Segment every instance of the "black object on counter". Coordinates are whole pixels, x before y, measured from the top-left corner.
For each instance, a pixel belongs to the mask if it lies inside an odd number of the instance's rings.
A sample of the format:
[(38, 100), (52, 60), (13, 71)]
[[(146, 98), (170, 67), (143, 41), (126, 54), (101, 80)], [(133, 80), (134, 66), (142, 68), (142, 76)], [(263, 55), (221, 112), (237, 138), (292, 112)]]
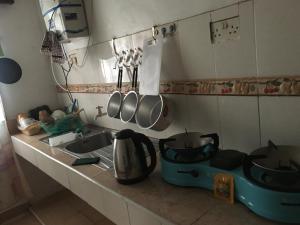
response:
[(86, 165), (91, 164), (98, 164), (100, 160), (100, 157), (95, 157), (91, 158), (84, 158), (76, 159), (72, 164), (72, 166)]
[(243, 161), (246, 156), (246, 154), (235, 150), (223, 150), (218, 152), (217, 152), (215, 156), (210, 160), (210, 166), (222, 169), (228, 170), (232, 170), (242, 165)]
[(39, 112), (45, 110), (47, 111), (50, 116), (52, 113), (52, 112), (49, 107), (50, 106), (44, 105), (37, 107), (33, 109), (28, 112), (30, 118), (32, 118), (36, 120), (39, 120)]

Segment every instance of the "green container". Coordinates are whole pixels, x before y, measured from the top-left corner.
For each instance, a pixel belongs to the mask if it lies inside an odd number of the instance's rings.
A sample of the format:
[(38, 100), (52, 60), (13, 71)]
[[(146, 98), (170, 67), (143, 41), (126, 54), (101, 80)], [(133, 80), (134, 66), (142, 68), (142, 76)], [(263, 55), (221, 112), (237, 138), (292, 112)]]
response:
[(83, 130), (84, 126), (83, 122), (81, 120), (78, 116), (70, 115), (68, 115), (64, 117), (64, 118), (56, 120), (54, 124), (50, 124), (50, 125), (43, 123), (41, 123), (41, 126), (46, 133), (50, 135), (59, 135), (68, 132), (73, 131), (80, 132)]

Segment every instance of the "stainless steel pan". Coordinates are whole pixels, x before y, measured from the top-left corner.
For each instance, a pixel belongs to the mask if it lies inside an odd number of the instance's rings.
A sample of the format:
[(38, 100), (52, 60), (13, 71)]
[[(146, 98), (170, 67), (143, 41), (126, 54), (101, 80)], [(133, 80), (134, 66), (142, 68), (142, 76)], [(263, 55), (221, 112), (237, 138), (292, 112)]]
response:
[(138, 67), (136, 66), (135, 66), (133, 71), (132, 82), (132, 87), (135, 91), (130, 91), (125, 97), (122, 104), (120, 115), (121, 121), (125, 123), (131, 122), (135, 122), (135, 114), (137, 110), (139, 101), (140, 99), (140, 95), (136, 92), (137, 84), (138, 71)]
[(135, 115), (135, 119), (138, 126), (143, 129), (151, 129), (159, 131), (165, 130), (171, 123), (173, 118), (171, 108), (171, 104), (166, 98), (161, 95), (154, 96), (146, 95), (142, 97)]

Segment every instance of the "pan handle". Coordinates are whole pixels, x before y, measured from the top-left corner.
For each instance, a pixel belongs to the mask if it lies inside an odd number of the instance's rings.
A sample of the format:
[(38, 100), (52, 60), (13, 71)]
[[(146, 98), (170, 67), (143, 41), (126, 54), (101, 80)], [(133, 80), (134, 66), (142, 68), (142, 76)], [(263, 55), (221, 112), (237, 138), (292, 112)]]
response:
[(121, 67), (119, 67), (118, 76), (118, 82), (117, 86), (121, 91), (122, 85), (122, 80), (123, 72), (123, 68)]
[(219, 148), (219, 137), (217, 133), (211, 133), (213, 134), (201, 135), (200, 138), (206, 138), (208, 137), (213, 139), (213, 145), (217, 151)]
[(133, 70), (132, 81), (132, 89), (133, 87), (136, 91), (137, 85), (137, 80), (138, 72), (138, 68), (136, 65)]

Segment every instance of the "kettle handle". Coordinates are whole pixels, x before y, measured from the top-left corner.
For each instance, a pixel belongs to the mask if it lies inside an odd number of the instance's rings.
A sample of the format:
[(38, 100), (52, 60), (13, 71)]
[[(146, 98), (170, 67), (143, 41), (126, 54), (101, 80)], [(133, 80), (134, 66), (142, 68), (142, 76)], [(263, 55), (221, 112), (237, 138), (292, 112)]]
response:
[(156, 156), (156, 152), (152, 142), (151, 141), (148, 137), (143, 134), (139, 133), (136, 133), (136, 136), (138, 140), (142, 143), (146, 145), (147, 149), (148, 153), (149, 152), (151, 160), (151, 162), (147, 169), (146, 175), (148, 175), (153, 172), (156, 166), (157, 161)]

